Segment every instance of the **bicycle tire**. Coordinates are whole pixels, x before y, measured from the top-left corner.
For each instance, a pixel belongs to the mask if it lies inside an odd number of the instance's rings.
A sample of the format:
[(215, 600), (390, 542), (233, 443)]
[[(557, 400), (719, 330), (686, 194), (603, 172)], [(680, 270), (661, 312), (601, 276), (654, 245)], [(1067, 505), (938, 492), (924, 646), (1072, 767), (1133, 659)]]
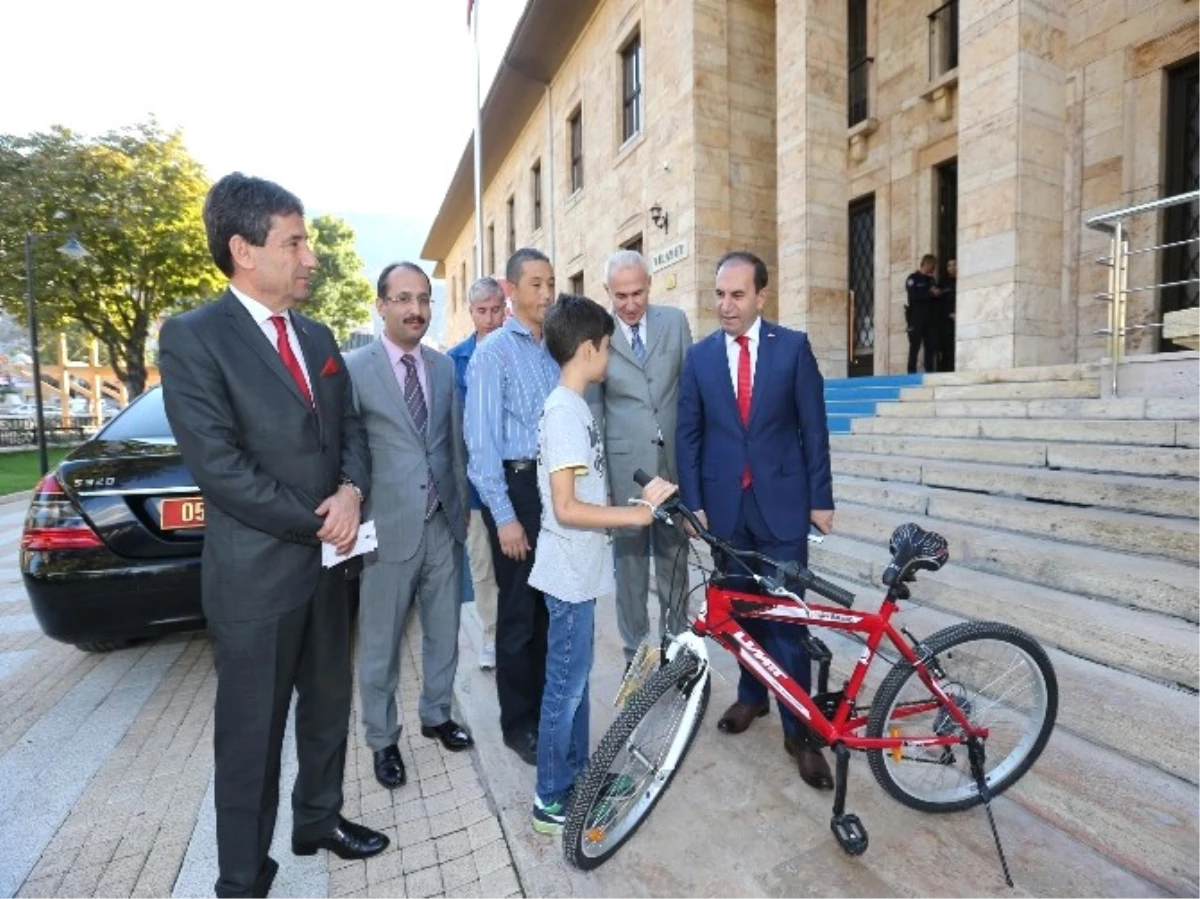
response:
[[(991, 732), (985, 744), (985, 776), (992, 797), (1002, 793), (1018, 781), (1040, 756), (1054, 727), (1058, 701), (1057, 680), (1049, 658), (1034, 638), (1015, 627), (995, 622), (971, 622), (948, 627), (923, 641), (928, 652), (937, 657), (946, 678), (939, 682), (971, 719), (987, 723)], [(903, 747), (899, 750), (869, 750), (868, 761), (875, 779), (886, 792), (906, 806), (924, 812), (938, 813), (965, 810), (983, 801), (970, 771), (965, 746), (935, 748)], [(943, 710), (932, 711), (914, 731), (915, 717), (891, 719), (905, 686), (915, 685), (913, 703), (933, 697), (910, 664), (904, 663), (895, 666), (881, 685), (872, 704), (865, 735), (876, 738), (899, 733), (914, 737), (947, 732), (944, 728), (956, 726)], [(1024, 704), (1030, 705), (1030, 724), (1003, 756), (991, 749), (1004, 751), (1008, 731), (999, 719), (1007, 713), (1016, 721)], [(1030, 689), (1027, 697), (1006, 684), (998, 694), (997, 672), (1006, 679), (1017, 663), (1029, 673)], [(922, 771), (939, 772), (942, 785), (917, 787), (900, 775)], [(1017, 655), (1009, 667), (989, 661), (985, 651), (991, 648), (1016, 650)]]
[[(649, 815), (669, 785), (691, 746), (706, 710), (710, 692), (710, 673), (695, 654), (683, 649), (677, 657), (653, 674), (629, 700), (606, 733), (592, 756), (587, 769), (576, 784), (574, 796), (563, 828), (563, 850), (568, 863), (582, 870), (593, 870), (613, 856), (633, 835)], [(614, 835), (596, 847), (594, 838), (597, 824), (588, 820), (599, 803), (610, 802), (604, 795), (613, 777), (612, 770), (647, 717), (665, 698), (683, 700), (681, 713), (671, 726), (671, 732), (656, 760), (661, 761), (683, 741), (676, 764), (668, 771), (660, 772), (625, 799), (623, 812), (605, 820), (603, 830)], [(690, 703), (696, 689), (700, 691), (698, 702)], [(671, 690), (680, 690), (681, 697), (671, 697)], [(690, 684), (686, 694), (681, 690)]]

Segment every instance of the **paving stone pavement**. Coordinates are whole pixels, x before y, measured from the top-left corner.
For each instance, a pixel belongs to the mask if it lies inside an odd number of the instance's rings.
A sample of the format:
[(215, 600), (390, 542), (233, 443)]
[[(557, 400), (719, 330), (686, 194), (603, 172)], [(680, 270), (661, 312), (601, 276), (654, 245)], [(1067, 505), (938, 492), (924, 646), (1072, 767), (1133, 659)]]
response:
[[(400, 699), (405, 725), (401, 740), (410, 782), (393, 793), (375, 784), (370, 750), (363, 744), (356, 692), (345, 777), (345, 816), (387, 831), (393, 843), (385, 853), (367, 861), (345, 862), (324, 852), (299, 860), (288, 851), (288, 802), (281, 804), (274, 855), (281, 867), (272, 895), (313, 896), (803, 896), (1064, 895), (1155, 896), (1164, 892), (1029, 812), (1021, 804), (1022, 783), (994, 804), (1018, 888), (1004, 888), (989, 835), (981, 815), (933, 816), (916, 814), (881, 795), (860, 759), (853, 760), (849, 803), (871, 828), (871, 851), (859, 858), (845, 857), (828, 833), (830, 797), (802, 785), (782, 748), (775, 714), (737, 738), (715, 732), (716, 713), (732, 699), (736, 665), (712, 649), (716, 671), (709, 713), (674, 784), (634, 838), (608, 863), (590, 874), (568, 868), (558, 840), (533, 833), (529, 820), (534, 774), (500, 740), (494, 676), (475, 667), (479, 625), (470, 609), (464, 613), (455, 703), (479, 744), (473, 752), (453, 754), (418, 733), (419, 619), (413, 618), (403, 651)], [(29, 606), (15, 565), (23, 505), (0, 507), (0, 599), (0, 683), (0, 896), (208, 896), (216, 878), (212, 782), (212, 707), (216, 682), (209, 643), (203, 634), (173, 636), (108, 655), (87, 654), (49, 640), (29, 625)], [(596, 662), (591, 681), (593, 747), (609, 723), (622, 666), (612, 596), (598, 602)], [(287, 798), (296, 754), (287, 741), (281, 795)]]
[[(175, 635), (109, 654), (89, 654), (44, 638), (36, 628), (15, 562), (25, 505), (0, 505), (0, 599), (0, 810), (0, 896), (211, 896), (216, 876), (215, 821), (212, 802), (212, 715), (216, 684), (210, 643), (203, 634)], [(410, 781), (394, 793), (381, 788), (374, 779), (370, 749), (363, 743), (356, 690), (345, 776), (345, 816), (385, 831), (392, 841), (388, 851), (369, 861), (346, 862), (323, 851), (308, 859), (290, 853), (290, 790), (296, 762), (290, 720), (281, 779), (281, 805), (272, 854), (281, 865), (272, 896), (523, 896), (503, 831), (479, 775), (477, 753), (451, 753), (421, 735), (416, 710), (420, 684), (420, 620), (415, 618), (403, 645), (400, 700), (405, 722), (400, 744)]]

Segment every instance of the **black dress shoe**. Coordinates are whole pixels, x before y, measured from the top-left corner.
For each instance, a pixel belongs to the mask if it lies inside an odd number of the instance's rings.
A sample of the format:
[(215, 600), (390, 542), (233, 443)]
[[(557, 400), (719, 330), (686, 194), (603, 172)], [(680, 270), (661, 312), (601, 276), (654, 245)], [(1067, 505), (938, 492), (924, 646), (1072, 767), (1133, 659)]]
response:
[(526, 764), (536, 767), (538, 738), (535, 730), (523, 733), (504, 736), (504, 744), (514, 751)]
[(389, 838), (381, 833), (349, 821), (339, 816), (337, 825), (331, 833), (315, 841), (305, 842), (293, 838), (292, 850), (295, 855), (306, 856), (315, 854), (318, 849), (326, 849), (344, 860), (364, 859), (379, 854), (389, 845)]
[(397, 745), (393, 744), (380, 750), (376, 750), (373, 755), (374, 771), (377, 781), (387, 789), (396, 789), (406, 783), (406, 770)]
[(421, 736), (434, 739), (438, 739), (447, 750), (454, 752), (462, 751), (468, 749), (474, 745), (473, 739), (467, 731), (451, 719), (436, 726), (421, 725)]

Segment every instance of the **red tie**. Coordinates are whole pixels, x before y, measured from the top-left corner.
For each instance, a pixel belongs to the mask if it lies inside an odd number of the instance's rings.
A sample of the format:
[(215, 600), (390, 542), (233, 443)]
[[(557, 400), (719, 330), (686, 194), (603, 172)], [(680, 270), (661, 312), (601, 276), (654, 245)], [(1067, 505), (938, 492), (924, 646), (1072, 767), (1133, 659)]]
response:
[(286, 320), (281, 316), (276, 315), (269, 318), (277, 330), (277, 347), (282, 361), (292, 376), (302, 394), (311, 407), (312, 404), (312, 396), (298, 360), (292, 349), (287, 333)]
[[(737, 399), (739, 414), (743, 426), (748, 426), (751, 408), (752, 392), (751, 362), (749, 348), (749, 337), (744, 334), (734, 338), (740, 346), (737, 379)], [(750, 486), (752, 479), (750, 467), (747, 462), (742, 474), (741, 484), (744, 489)]]

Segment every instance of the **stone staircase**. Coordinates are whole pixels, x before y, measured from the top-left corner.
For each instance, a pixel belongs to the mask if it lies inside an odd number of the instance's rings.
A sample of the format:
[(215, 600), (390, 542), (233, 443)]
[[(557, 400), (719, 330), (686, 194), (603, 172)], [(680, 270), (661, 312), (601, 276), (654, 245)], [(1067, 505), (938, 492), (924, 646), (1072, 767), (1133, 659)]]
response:
[[(853, 419), (848, 433), (830, 434), (837, 514), (834, 534), (809, 554), (812, 567), (858, 593), (863, 609), (877, 603), (889, 534), (898, 524), (911, 520), (948, 538), (951, 561), (941, 572), (921, 575), (899, 621), (920, 637), (963, 619), (1006, 621), (1033, 634), (1049, 649), (1061, 686), (1058, 728), (1041, 760), (1010, 797), (1173, 895), (1198, 895), (1200, 858), (1197, 848), (1200, 642), (1200, 529), (1200, 410), (1196, 396), (1102, 398), (1099, 367), (1079, 365), (925, 376), (920, 386), (900, 388), (898, 401), (877, 404), (873, 416)], [(857, 657), (856, 644), (830, 645), (844, 664)]]

